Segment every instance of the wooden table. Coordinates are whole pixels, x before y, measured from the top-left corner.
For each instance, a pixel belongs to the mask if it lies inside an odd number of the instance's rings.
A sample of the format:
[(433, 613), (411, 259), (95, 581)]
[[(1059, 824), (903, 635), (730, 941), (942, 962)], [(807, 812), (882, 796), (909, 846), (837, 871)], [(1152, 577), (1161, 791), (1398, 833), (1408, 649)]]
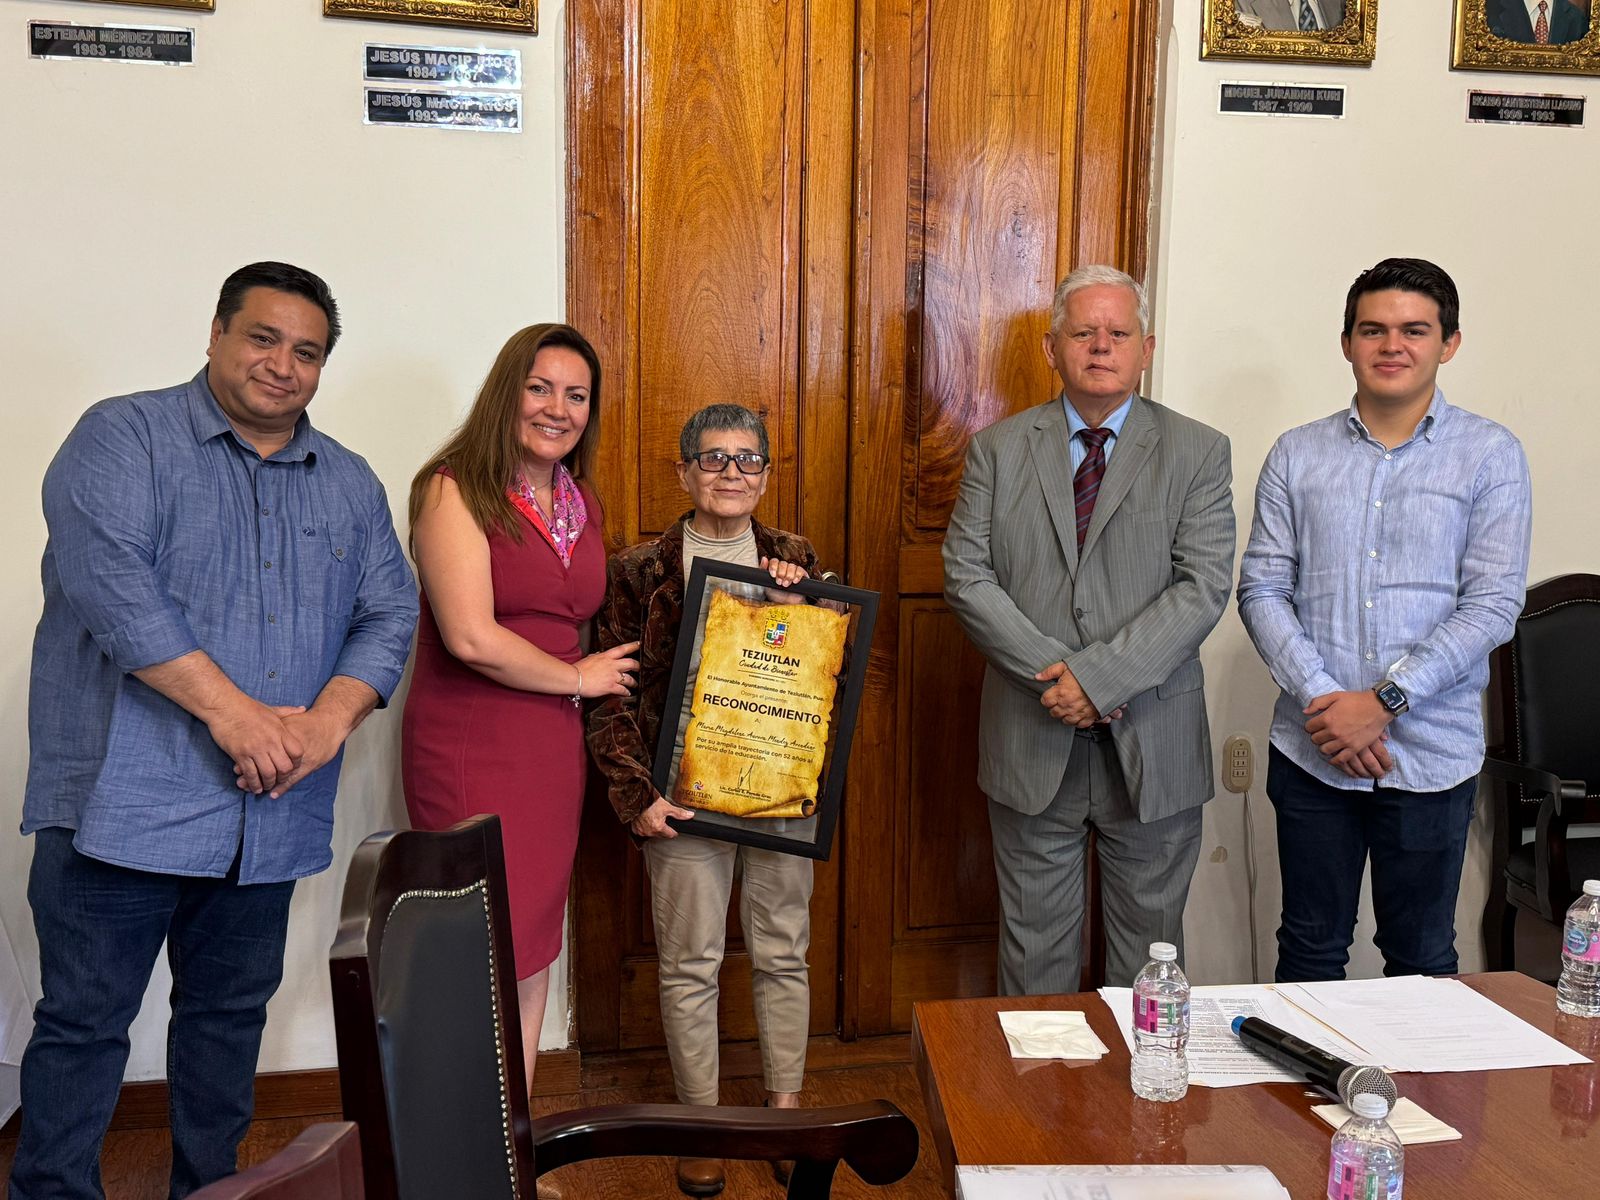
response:
[[(1331, 1128), (1309, 1110), (1317, 1102), (1302, 1085), (1265, 1084), (1219, 1088), (1191, 1087), (1183, 1102), (1160, 1104), (1135, 1099), (1129, 1085), (1129, 1054), (1110, 1010), (1094, 993), (1069, 996), (977, 999), (917, 1003), (914, 1010), (913, 1053), (946, 1183), (952, 1191), (955, 1164), (1143, 1163), (1258, 1164), (1269, 1167), (1296, 1200), (1324, 1196)], [(1600, 1064), (1567, 1067), (1397, 1076), (1399, 1091), (1463, 1134), (1460, 1140), (1406, 1148), (1406, 1200), (1465, 1200), (1476, 1197), (1578, 1198), (1600, 1194)], [(1110, 1053), (1096, 1063), (1011, 1059), (995, 1014), (1016, 1009), (1080, 1009)], [(1465, 976), (1463, 981), (1524, 1020), (1593, 1058), (1600, 1058), (1600, 1022), (1557, 1014), (1552, 988), (1517, 973)]]

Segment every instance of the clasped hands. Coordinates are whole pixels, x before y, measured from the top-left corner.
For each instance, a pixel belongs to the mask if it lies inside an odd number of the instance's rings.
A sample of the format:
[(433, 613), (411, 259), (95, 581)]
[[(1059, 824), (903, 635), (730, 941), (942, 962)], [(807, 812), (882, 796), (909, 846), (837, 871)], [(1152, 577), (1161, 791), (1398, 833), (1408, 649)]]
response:
[(207, 724), (214, 741), (232, 760), (237, 787), (256, 795), (266, 792), (276, 800), (296, 784), (333, 758), (350, 732), (345, 721), (329, 712), (303, 706), (269, 706), (244, 696)]
[(1387, 727), (1394, 718), (1373, 691), (1336, 691), (1316, 697), (1302, 711), (1308, 718), (1304, 727), (1314, 743), (1331, 764), (1351, 778), (1378, 780), (1392, 769), (1393, 761), (1385, 743), (1388, 738)]
[(1103, 725), (1123, 718), (1125, 707), (1119, 707), (1103, 717), (1064, 662), (1058, 662), (1037, 673), (1034, 679), (1051, 684), (1041, 696), (1041, 703), (1053, 718), (1076, 728), (1090, 728), (1098, 724)]

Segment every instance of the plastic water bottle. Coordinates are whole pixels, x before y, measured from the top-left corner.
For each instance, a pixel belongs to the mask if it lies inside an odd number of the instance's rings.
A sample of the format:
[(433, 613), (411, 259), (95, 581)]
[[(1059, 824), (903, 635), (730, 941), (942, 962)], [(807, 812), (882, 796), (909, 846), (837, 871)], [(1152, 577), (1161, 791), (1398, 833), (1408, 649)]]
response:
[(1562, 969), (1557, 988), (1557, 1006), (1559, 1011), (1574, 1016), (1600, 1018), (1600, 880), (1587, 880), (1583, 886), (1583, 894), (1575, 901), (1566, 914), (1562, 955)]
[(1134, 1046), (1131, 1069), (1131, 1084), (1135, 1095), (1148, 1100), (1165, 1102), (1183, 1099), (1188, 1087), (1188, 1067), (1186, 1053), (1190, 1016), (1190, 985), (1176, 961), (1177, 949), (1169, 943), (1159, 942), (1150, 945), (1151, 960), (1139, 973), (1133, 983)]
[(1327, 1188), (1327, 1200), (1402, 1200), (1404, 1151), (1401, 1141), (1387, 1123), (1388, 1100), (1370, 1093), (1360, 1093), (1352, 1099), (1353, 1116), (1340, 1127), (1333, 1138)]

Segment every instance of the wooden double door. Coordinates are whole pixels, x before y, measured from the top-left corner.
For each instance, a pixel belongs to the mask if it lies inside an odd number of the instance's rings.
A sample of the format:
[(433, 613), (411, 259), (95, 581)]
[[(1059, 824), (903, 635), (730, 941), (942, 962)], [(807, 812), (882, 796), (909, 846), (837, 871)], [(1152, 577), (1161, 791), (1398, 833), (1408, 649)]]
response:
[[(914, 1000), (988, 993), (994, 988), (996, 897), (985, 802), (975, 785), (979, 659), (943, 602), (940, 547), (971, 433), (1056, 391), (1039, 349), (1055, 281), (1079, 262), (1110, 262), (1142, 273), (1146, 238), (1156, 0), (593, 0), (568, 6), (568, 304), (570, 320), (595, 341), (604, 365), (600, 481), (613, 548), (658, 534), (687, 507), (672, 470), (681, 423), (704, 404), (733, 401), (763, 412), (772, 435), (773, 475), (759, 518), (810, 537), (824, 565), (883, 597), (833, 857), (818, 866), (812, 914), (812, 1031), (851, 1037), (907, 1030)], [(590, 788), (575, 880), (573, 937), (578, 1040), (586, 1052), (661, 1045), (655, 956), (643, 864), (596, 785)], [(732, 906), (720, 1025), (725, 1041), (755, 1037), (747, 962)]]

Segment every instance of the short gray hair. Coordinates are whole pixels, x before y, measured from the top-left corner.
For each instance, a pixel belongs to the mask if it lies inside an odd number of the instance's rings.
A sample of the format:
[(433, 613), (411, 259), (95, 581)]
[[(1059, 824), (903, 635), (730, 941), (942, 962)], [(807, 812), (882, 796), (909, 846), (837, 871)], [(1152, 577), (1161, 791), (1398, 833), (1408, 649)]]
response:
[(758, 413), (737, 404), (721, 403), (702, 408), (690, 417), (680, 432), (680, 461), (692, 461), (699, 452), (702, 438), (709, 433), (728, 431), (752, 433), (757, 437), (759, 451), (763, 457), (770, 460), (768, 431), (763, 419)]
[(1141, 336), (1148, 335), (1150, 327), (1148, 295), (1144, 286), (1125, 272), (1108, 265), (1095, 264), (1080, 267), (1071, 272), (1059, 285), (1054, 294), (1052, 306), (1050, 329), (1052, 334), (1058, 331), (1065, 318), (1068, 298), (1075, 292), (1093, 286), (1107, 285), (1128, 288), (1136, 296), (1138, 321)]

